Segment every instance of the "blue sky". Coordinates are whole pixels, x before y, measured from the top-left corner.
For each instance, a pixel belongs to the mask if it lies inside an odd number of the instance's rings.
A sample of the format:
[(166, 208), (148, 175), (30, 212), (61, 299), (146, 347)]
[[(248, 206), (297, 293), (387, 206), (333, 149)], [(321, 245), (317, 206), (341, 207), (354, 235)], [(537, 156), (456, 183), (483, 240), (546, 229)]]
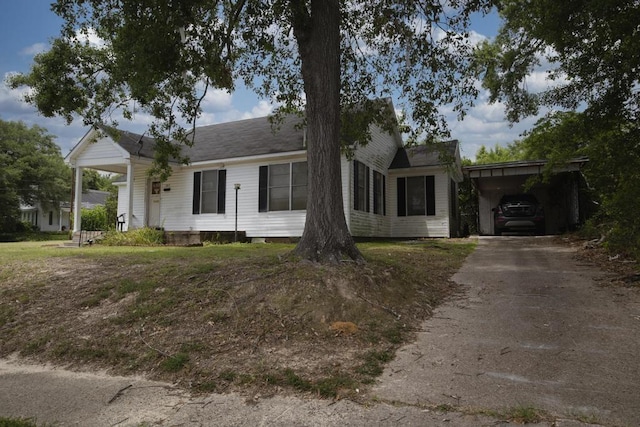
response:
[[(8, 89), (3, 81), (7, 74), (17, 72), (28, 72), (34, 55), (47, 49), (50, 40), (59, 34), (62, 21), (50, 9), (50, 0), (0, 0), (0, 95), (0, 120), (20, 120), (29, 125), (36, 124), (45, 128), (55, 136), (64, 156), (75, 145), (88, 129), (80, 119), (67, 126), (61, 118), (45, 118), (38, 114), (35, 109), (21, 100), (21, 91)], [(486, 102), (487, 96), (484, 92), (462, 122), (457, 121), (454, 114), (443, 110), (447, 117), (453, 138), (460, 139), (462, 156), (473, 158), (478, 148), (482, 145), (490, 147), (511, 142), (531, 126), (535, 119), (529, 119), (512, 127), (504, 120), (504, 112), (501, 105), (491, 105)], [(268, 101), (258, 99), (254, 94), (241, 88), (231, 94), (216, 90), (208, 97), (200, 124), (210, 124), (266, 115), (274, 108)], [(485, 17), (477, 17), (474, 21), (473, 29), (479, 37), (494, 37), (499, 24), (499, 18), (494, 14)], [(145, 117), (136, 117), (134, 123), (120, 122), (122, 128), (136, 132), (144, 131)]]

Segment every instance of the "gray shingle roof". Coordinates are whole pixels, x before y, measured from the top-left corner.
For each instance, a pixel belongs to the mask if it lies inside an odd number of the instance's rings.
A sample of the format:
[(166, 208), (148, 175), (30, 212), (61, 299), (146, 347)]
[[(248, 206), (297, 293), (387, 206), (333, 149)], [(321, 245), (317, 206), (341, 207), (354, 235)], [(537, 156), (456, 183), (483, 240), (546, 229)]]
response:
[[(296, 125), (303, 123), (301, 118), (294, 116), (287, 116), (279, 126), (272, 127), (268, 117), (250, 119), (199, 127), (195, 131), (194, 143), (192, 147), (183, 146), (182, 152), (192, 163), (196, 162), (271, 154), (302, 150), (307, 149), (304, 145), (304, 131)], [(141, 157), (154, 158), (155, 141), (151, 138), (125, 131), (121, 131), (118, 144), (130, 153)]]
[(430, 166), (436, 166), (444, 164), (448, 161), (447, 157), (455, 159), (458, 143), (457, 139), (440, 143), (399, 148), (389, 168), (390, 169), (400, 169), (413, 167)]
[(92, 190), (90, 189), (82, 193), (82, 207), (90, 209), (98, 205), (105, 205), (108, 197), (110, 193), (106, 191)]

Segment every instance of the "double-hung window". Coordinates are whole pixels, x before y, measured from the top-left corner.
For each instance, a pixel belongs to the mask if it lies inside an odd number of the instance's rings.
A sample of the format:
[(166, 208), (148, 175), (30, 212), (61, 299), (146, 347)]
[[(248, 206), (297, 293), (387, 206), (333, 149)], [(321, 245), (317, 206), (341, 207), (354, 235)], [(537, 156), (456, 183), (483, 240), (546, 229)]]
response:
[(386, 201), (385, 197), (386, 191), (386, 178), (381, 172), (373, 171), (373, 206), (374, 214), (386, 215)]
[(370, 180), (369, 176), (370, 168), (357, 160), (353, 160), (354, 182), (354, 210), (369, 212), (370, 210), (370, 198), (369, 194), (370, 184)]
[(412, 177), (397, 177), (398, 216), (434, 216), (436, 212), (435, 205), (435, 176), (414, 176)]
[(225, 213), (226, 189), (226, 170), (206, 170), (202, 171), (194, 172), (193, 193), (193, 205), (192, 214), (216, 213), (220, 214)]
[(300, 162), (277, 164), (265, 166), (261, 166), (259, 170), (259, 212), (291, 210), (305, 210), (307, 202), (307, 161)]

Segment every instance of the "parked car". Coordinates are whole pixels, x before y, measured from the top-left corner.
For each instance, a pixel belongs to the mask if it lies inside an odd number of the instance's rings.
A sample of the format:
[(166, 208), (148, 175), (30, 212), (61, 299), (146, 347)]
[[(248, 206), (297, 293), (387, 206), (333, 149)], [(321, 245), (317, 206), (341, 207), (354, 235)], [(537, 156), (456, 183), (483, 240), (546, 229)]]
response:
[(504, 232), (509, 231), (532, 231), (539, 235), (545, 234), (545, 214), (542, 206), (534, 196), (530, 194), (519, 194), (515, 195), (504, 195), (501, 199), (497, 207), (493, 209), (494, 215), (494, 230), (496, 235), (500, 235)]

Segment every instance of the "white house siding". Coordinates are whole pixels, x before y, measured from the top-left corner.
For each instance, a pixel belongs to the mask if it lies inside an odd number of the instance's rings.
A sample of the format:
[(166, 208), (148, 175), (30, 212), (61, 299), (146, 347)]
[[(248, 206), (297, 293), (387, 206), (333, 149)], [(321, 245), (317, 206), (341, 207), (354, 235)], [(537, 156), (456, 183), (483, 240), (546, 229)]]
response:
[(141, 228), (147, 225), (146, 222), (146, 200), (147, 194), (146, 192), (148, 180), (146, 168), (140, 167), (134, 167), (134, 181), (133, 186), (134, 198), (132, 212), (131, 224), (126, 225), (128, 229), (132, 229)]
[[(69, 214), (62, 211), (61, 209), (51, 208), (45, 210), (39, 204), (35, 207), (21, 207), (22, 212), (21, 215), (21, 220), (30, 223), (35, 226), (41, 231), (49, 232), (54, 231), (61, 231), (63, 226), (67, 231), (69, 228)], [(51, 225), (49, 221), (51, 214)]]
[[(223, 163), (214, 163), (187, 167), (174, 171), (173, 175), (163, 184), (161, 194), (161, 221), (166, 231), (234, 231), (236, 214), (235, 191), (234, 185), (239, 183), (241, 187), (238, 193), (238, 231), (245, 232), (248, 237), (300, 237), (304, 229), (306, 210), (259, 212), (258, 200), (259, 188), (259, 167), (265, 165), (301, 161), (307, 160), (303, 157), (295, 159), (254, 161), (250, 163), (223, 165)], [(192, 209), (194, 172), (213, 169), (226, 169), (226, 198), (224, 214), (212, 213), (193, 214)], [(170, 188), (169, 192), (164, 190)]]
[[(387, 182), (388, 197), (387, 202), (387, 213), (391, 219), (391, 236), (396, 237), (450, 237), (449, 210), (450, 210), (449, 189), (450, 176), (444, 168), (429, 167), (431, 168), (399, 169), (391, 170)], [(397, 212), (397, 177), (425, 176), (433, 175), (435, 179), (435, 198), (436, 216), (410, 216), (398, 217)]]
[[(372, 132), (372, 140), (365, 146), (358, 146), (351, 161), (347, 161), (343, 157), (342, 168), (344, 201), (345, 205), (345, 213), (350, 231), (356, 237), (391, 237), (391, 231), (391, 208), (389, 196), (390, 181), (388, 174), (388, 169), (399, 147), (393, 136), (378, 127), (373, 127)], [(354, 210), (353, 191), (354, 182), (353, 169), (353, 160), (357, 160), (370, 168), (369, 175), (370, 184), (369, 188), (370, 212)], [(374, 170), (385, 176), (386, 184), (386, 215), (373, 213), (373, 174)]]
[[(126, 218), (126, 214), (128, 209), (127, 202), (128, 204), (128, 190), (126, 182), (119, 182), (114, 184), (118, 187), (117, 204), (117, 216), (124, 215)], [(123, 227), (123, 231), (127, 231), (129, 225), (125, 223)]]
[(108, 137), (103, 137), (94, 142), (86, 144), (80, 153), (76, 153), (76, 166), (81, 167), (97, 167), (110, 164), (122, 164), (125, 153), (124, 151), (114, 144), (112, 139)]

